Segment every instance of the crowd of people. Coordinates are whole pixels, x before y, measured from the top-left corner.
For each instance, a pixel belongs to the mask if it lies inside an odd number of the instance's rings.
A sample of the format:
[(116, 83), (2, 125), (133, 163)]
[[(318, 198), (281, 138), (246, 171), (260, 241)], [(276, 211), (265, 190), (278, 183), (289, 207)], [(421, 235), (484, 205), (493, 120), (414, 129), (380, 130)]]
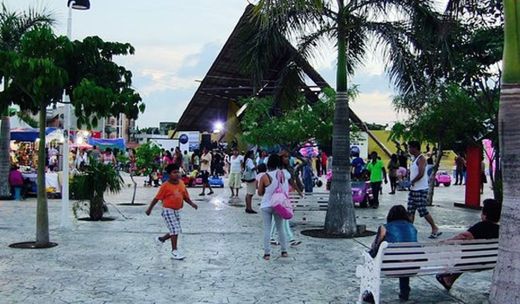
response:
[[(249, 151), (243, 155), (235, 147), (229, 156), (224, 155), (223, 174), (229, 174), (230, 199), (238, 197), (242, 182), (246, 184), (246, 213), (257, 213), (252, 209), (251, 200), (254, 195), (259, 195), (261, 199), (260, 209), (263, 221), (263, 258), (268, 261), (271, 256), (271, 244), (279, 244), (282, 258), (288, 257), (288, 247), (298, 245), (288, 221), (284, 219), (272, 209), (272, 201), (274, 194), (281, 191), (287, 195), (293, 190), (303, 196), (304, 187), (300, 188), (297, 181), (305, 174), (298, 170), (294, 158), (301, 158), (286, 150), (270, 154), (266, 151)], [(372, 153), (368, 164), (363, 164), (363, 168), (357, 168), (356, 154), (352, 162), (353, 177), (364, 171), (368, 171), (370, 180), (377, 183), (374, 190), (378, 191), (383, 179), (387, 183), (386, 169), (388, 169), (391, 183), (397, 179), (399, 170), (406, 167), (406, 175), (410, 181), (410, 190), (407, 207), (396, 205), (390, 208), (387, 218), (387, 223), (379, 228), (370, 251), (372, 257), (376, 255), (382, 242), (417, 242), (417, 229), (413, 226), (416, 210), (431, 226), (430, 238), (438, 238), (441, 234), (426, 206), (426, 194), (428, 190), (427, 155), (422, 154), (420, 143), (412, 140), (407, 146), (407, 153), (412, 158), (404, 157), (405, 153), (393, 156), (386, 168), (376, 154)], [(178, 249), (178, 236), (182, 231), (180, 221), (180, 212), (183, 200), (197, 210), (198, 206), (191, 201), (185, 186), (181, 181), (182, 171), (182, 163), (170, 163), (165, 168), (168, 178), (150, 204), (146, 212), (148, 216), (159, 200), (163, 202), (162, 216), (170, 232), (155, 239), (158, 247), (162, 246), (169, 238), (172, 248), (171, 256), (175, 259), (183, 259), (184, 255)], [(501, 205), (493, 199), (486, 199), (480, 221), (466, 231), (450, 239), (465, 240), (487, 238), (498, 238), (499, 220)], [(202, 154), (190, 157), (190, 159), (199, 159), (202, 173), (212, 174), (212, 153), (203, 148)], [(443, 287), (449, 290), (461, 273), (440, 273), (436, 278)], [(399, 281), (400, 290), (399, 299), (408, 300), (410, 292), (409, 277), (401, 277)], [(371, 294), (366, 294), (363, 299), (372, 303), (373, 299)], [(310, 161), (303, 158), (302, 162), (310, 166)], [(208, 194), (213, 194), (210, 186)], [(410, 162), (409, 167), (403, 161)], [(396, 191), (393, 186), (391, 193)], [(203, 188), (201, 195), (205, 193)]]

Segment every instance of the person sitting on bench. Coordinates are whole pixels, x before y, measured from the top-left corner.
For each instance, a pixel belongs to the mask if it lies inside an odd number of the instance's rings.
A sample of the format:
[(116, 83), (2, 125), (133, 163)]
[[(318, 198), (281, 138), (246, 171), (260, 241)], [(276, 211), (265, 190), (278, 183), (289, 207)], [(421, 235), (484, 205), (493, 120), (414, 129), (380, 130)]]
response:
[[(412, 242), (417, 242), (417, 230), (411, 222), (405, 207), (401, 205), (394, 205), (389, 211), (387, 217), (387, 224), (380, 226), (374, 241), (369, 252), (372, 257), (376, 256), (380, 246), (383, 241), (391, 243)], [(399, 299), (405, 301), (409, 299), (410, 287), (409, 285), (410, 277), (400, 277), (399, 280), (400, 290)], [(374, 302), (373, 295), (369, 293), (363, 296), (364, 301), (372, 303)]]
[[(501, 209), (501, 204), (493, 199), (486, 199), (483, 203), (483, 207), (481, 215), (482, 221), (474, 225), (467, 230), (449, 239), (450, 240), (463, 240), (486, 239), (494, 239), (499, 237), (499, 224)], [(452, 286), (462, 273), (445, 273), (443, 274), (437, 274), (436, 279), (446, 290), (450, 290)]]

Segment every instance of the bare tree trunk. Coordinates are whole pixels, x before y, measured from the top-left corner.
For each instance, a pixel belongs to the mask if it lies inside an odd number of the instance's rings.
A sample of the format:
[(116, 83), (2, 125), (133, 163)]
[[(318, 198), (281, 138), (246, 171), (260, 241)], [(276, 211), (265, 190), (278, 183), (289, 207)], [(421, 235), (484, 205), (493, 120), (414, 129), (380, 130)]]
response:
[(332, 180), (328, 206), (325, 222), (325, 229), (328, 233), (335, 234), (342, 234), (352, 236), (356, 234), (357, 230), (354, 207), (352, 196), (350, 178), (350, 171), (349, 146), (349, 131), (345, 129), (348, 118), (348, 113), (347, 92), (338, 92), (336, 100), (333, 137), (333, 145)]
[(134, 204), (135, 200), (136, 192), (137, 183), (135, 181), (133, 177), (133, 171), (134, 170), (130, 169), (130, 177), (134, 185), (133, 192), (132, 201), (131, 199), (131, 204)]
[(1, 121), (0, 134), (0, 198), (9, 198), (11, 195), (10, 188), (8, 180), (10, 168), (10, 119), (8, 115), (2, 115)]
[(518, 121), (520, 121), (520, 83), (515, 84), (503, 84), (502, 87), (499, 116), (501, 157), (502, 161), (503, 183), (503, 204), (501, 217), (499, 251), (497, 263), (493, 277), (493, 283), (491, 287), (490, 299), (491, 303), (520, 303), (520, 279), (520, 235), (517, 228), (520, 227), (520, 205), (518, 201), (520, 194), (520, 135), (518, 127)]
[(435, 183), (436, 179), (435, 178), (436, 174), (438, 171), (441, 159), (443, 155), (443, 149), (442, 145), (438, 142), (438, 148), (435, 162), (431, 172), (431, 174), (429, 178), (429, 189), (427, 199), (427, 203), (429, 206), (433, 205), (433, 199), (435, 188)]
[(45, 145), (46, 112), (45, 105), (43, 103), (40, 105), (39, 122), (39, 146), (38, 157), (37, 180), (37, 207), (36, 230), (36, 247), (46, 246), (49, 242), (49, 236), (48, 213), (47, 200), (45, 176), (45, 164), (46, 160)]

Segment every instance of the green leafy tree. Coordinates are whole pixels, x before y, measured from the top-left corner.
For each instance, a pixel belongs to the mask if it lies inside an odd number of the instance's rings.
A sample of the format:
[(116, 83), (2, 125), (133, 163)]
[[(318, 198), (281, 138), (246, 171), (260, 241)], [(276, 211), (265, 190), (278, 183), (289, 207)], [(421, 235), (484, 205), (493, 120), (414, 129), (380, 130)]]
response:
[[(482, 112), (485, 116), (481, 123), (487, 128), (477, 137), (491, 139), (496, 149), (495, 157), (500, 156), (500, 148), (498, 144), (498, 110), (499, 88), (501, 71), (498, 65), (501, 59), (503, 34), (503, 18), (501, 1), (486, 0), (472, 6), (466, 6), (458, 10), (453, 1), (449, 3), (444, 13), (434, 14), (427, 20), (418, 20), (414, 25), (416, 41), (415, 45), (406, 54), (402, 65), (394, 67), (392, 72), (399, 94), (394, 100), (394, 104), (397, 109), (407, 112), (412, 117), (418, 117), (433, 104), (441, 102), (437, 96), (448, 96), (444, 93), (450, 85), (457, 85), (466, 92), (480, 109), (479, 117)], [(501, 201), (501, 171), (499, 166), (490, 173), (494, 193), (497, 200)], [(465, 147), (459, 144), (459, 149)], [(467, 130), (470, 134), (473, 130)]]
[[(250, 68), (255, 71), (254, 75), (263, 75), (265, 70), (269, 68), (266, 64), (270, 58), (277, 58), (280, 42), (289, 37), (297, 39), (302, 54), (309, 55), (313, 47), (321, 46), (320, 41), (331, 40), (337, 47), (337, 81), (332, 142), (334, 161), (332, 167), (333, 177), (324, 229), (328, 233), (352, 236), (358, 233), (351, 192), (349, 160), (350, 132), (347, 75), (352, 74), (356, 66), (361, 63), (368, 50), (369, 37), (375, 37), (379, 44), (388, 46), (385, 59), (393, 65), (402, 63), (401, 50), (408, 38), (405, 21), (417, 18), (430, 10), (430, 1), (382, 0), (347, 1), (343, 0), (331, 1), (280, 0), (276, 1), (260, 0), (256, 8), (258, 30), (256, 36), (252, 38), (250, 51), (245, 53), (250, 59)], [(395, 10), (399, 12), (391, 20), (388, 13)]]
[(157, 166), (157, 163), (155, 161), (156, 157), (160, 155), (161, 149), (156, 145), (148, 142), (139, 146), (136, 150), (136, 162), (137, 170), (142, 173), (146, 175), (150, 174), (154, 166)]
[[(330, 88), (325, 90), (323, 95), (318, 102), (311, 104), (307, 102), (304, 96), (300, 96), (293, 101), (292, 108), (283, 109), (277, 116), (273, 112), (273, 107), (274, 103), (273, 98), (250, 98), (243, 101), (243, 103), (247, 103), (247, 108), (241, 121), (241, 128), (243, 131), (242, 139), (251, 144), (263, 146), (275, 146), (281, 143), (285, 143), (291, 149), (312, 138), (316, 139), (322, 146), (330, 146), (332, 135), (335, 100), (335, 92)], [(355, 87), (348, 91), (352, 99), (357, 95), (357, 88)]]
[[(22, 37), (26, 32), (39, 25), (51, 25), (54, 21), (50, 14), (44, 11), (40, 12), (33, 9), (29, 9), (22, 12), (10, 11), (2, 1), (0, 9), (0, 51), (17, 51)], [(12, 103), (11, 97), (5, 93), (11, 84), (9, 80), (4, 73), (0, 72), (0, 82), (3, 86), (3, 92), (0, 92), (0, 113), (1, 117), (0, 136), (0, 198), (10, 197), (10, 190), (8, 180), (10, 164), (9, 154), (10, 148), (10, 122), (9, 107)]]
[[(39, 134), (38, 195), (36, 237), (36, 247), (45, 247), (49, 242), (47, 201), (45, 190), (45, 137), (46, 107), (60, 101), (65, 87), (73, 96), (72, 103), (82, 111), (75, 109), (79, 124), (85, 123), (88, 127), (97, 123), (97, 115), (106, 116), (120, 112), (125, 114), (130, 118), (137, 118), (140, 109), (144, 109), (140, 103), (140, 96), (127, 86), (131, 81), (131, 74), (123, 68), (113, 64), (110, 59), (115, 55), (126, 55), (132, 48), (128, 44), (112, 43), (106, 43), (97, 37), (87, 38), (82, 42), (71, 42), (65, 37), (56, 37), (49, 27), (41, 27), (26, 33), (23, 37), (18, 52), (0, 52), (0, 70), (12, 83), (5, 92), (22, 110), (29, 110), (35, 113), (39, 113)], [(112, 72), (111, 76), (101, 74)], [(107, 82), (100, 82), (103, 78)], [(81, 65), (80, 69), (75, 65)]]
[[(403, 124), (399, 123), (394, 125), (392, 131), (390, 138), (392, 140), (399, 140), (403, 139), (407, 140), (414, 139), (429, 143), (435, 143), (437, 148), (433, 167), (429, 182), (428, 204), (432, 204), (434, 192), (434, 177), (438, 169), (444, 151), (458, 145), (478, 145), (475, 139), (479, 138), (487, 131), (484, 122), (486, 117), (477, 104), (474, 99), (458, 86), (453, 85), (442, 91), (440, 96), (431, 97), (437, 100), (429, 102), (431, 105)], [(465, 114), (464, 119), (453, 119), (459, 116), (461, 112)]]

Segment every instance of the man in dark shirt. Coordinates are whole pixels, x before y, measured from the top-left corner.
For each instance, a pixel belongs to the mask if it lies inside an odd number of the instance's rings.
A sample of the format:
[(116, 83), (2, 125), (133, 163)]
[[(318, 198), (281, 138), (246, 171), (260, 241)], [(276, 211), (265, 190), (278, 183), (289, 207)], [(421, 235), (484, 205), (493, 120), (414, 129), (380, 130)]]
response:
[[(483, 203), (483, 207), (481, 215), (482, 221), (472, 226), (466, 231), (461, 233), (450, 239), (451, 240), (462, 240), (485, 239), (494, 239), (499, 237), (499, 224), (501, 209), (501, 204), (493, 199), (486, 199)], [(459, 278), (462, 273), (454, 273), (452, 274), (440, 274), (436, 275), (436, 280), (448, 290), (450, 290), (455, 281)]]

